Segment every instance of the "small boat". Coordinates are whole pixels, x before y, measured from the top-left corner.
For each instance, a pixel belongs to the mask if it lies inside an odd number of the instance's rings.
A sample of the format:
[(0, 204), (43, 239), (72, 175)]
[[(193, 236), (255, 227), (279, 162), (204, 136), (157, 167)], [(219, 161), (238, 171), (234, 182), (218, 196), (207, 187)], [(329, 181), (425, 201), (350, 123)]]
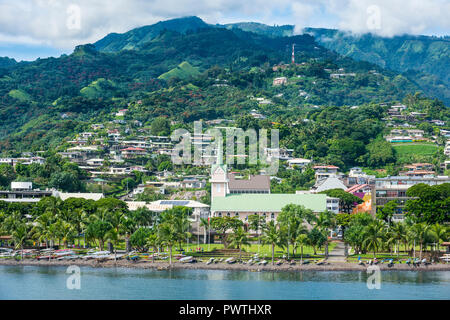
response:
[(267, 265), (268, 262), (265, 260), (263, 260), (259, 262), (259, 265), (263, 265), (263, 266)]
[(295, 265), (297, 263), (293, 260), (289, 263), (291, 265)]
[(310, 263), (310, 261), (308, 260), (304, 260), (302, 263), (302, 265), (305, 265)]
[(284, 263), (280, 260), (276, 261), (275, 264), (279, 266), (283, 264)]
[(69, 249), (64, 249), (62, 250), (58, 250), (53, 253), (55, 256), (59, 257), (75, 255), (76, 253), (73, 251)]
[(231, 257), (225, 260), (225, 262), (229, 264), (231, 264), (236, 263), (236, 259), (233, 257)]
[(182, 263), (192, 263), (194, 259), (193, 258), (192, 256), (188, 256), (184, 257), (178, 260)]
[(217, 261), (220, 263), (224, 261), (224, 258), (221, 258)]
[(214, 262), (214, 258), (210, 258), (206, 263), (206, 265), (209, 265), (213, 263)]
[(322, 260), (319, 260), (317, 263), (316, 261), (316, 265), (321, 265), (325, 264), (325, 262), (322, 258)]
[(363, 261), (360, 260), (358, 263), (358, 265), (360, 265), (364, 266), (365, 265)]

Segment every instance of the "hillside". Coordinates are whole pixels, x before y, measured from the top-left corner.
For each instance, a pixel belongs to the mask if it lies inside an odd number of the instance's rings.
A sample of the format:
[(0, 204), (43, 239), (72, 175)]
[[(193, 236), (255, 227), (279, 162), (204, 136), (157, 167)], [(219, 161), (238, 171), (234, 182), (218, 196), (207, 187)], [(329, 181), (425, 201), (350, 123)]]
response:
[[(4, 70), (0, 77), (0, 140), (0, 149), (7, 150), (33, 145), (36, 150), (56, 143), (76, 128), (93, 119), (103, 122), (115, 110), (143, 98), (146, 108), (135, 118), (147, 122), (158, 116), (167, 116), (186, 123), (200, 119), (213, 119), (221, 116), (235, 118), (257, 108), (274, 118), (281, 116), (293, 115), (317, 105), (332, 106), (356, 105), (381, 102), (400, 101), (407, 95), (419, 91), (419, 87), (404, 76), (369, 63), (342, 56), (321, 46), (309, 35), (300, 35), (288, 37), (267, 36), (262, 33), (247, 32), (238, 28), (212, 27), (203, 28), (204, 24), (199, 18), (192, 17), (161, 22), (152, 26), (135, 29), (121, 36), (109, 35), (96, 43), (78, 46), (71, 55), (64, 55), (58, 58), (41, 59)], [(290, 60), (290, 48), (294, 42), (296, 65), (286, 65)], [(272, 80), (277, 77), (286, 77), (286, 85), (274, 86)], [(250, 97), (266, 97), (271, 103), (260, 105)], [(343, 73), (342, 77), (331, 77), (333, 73)]]
[(193, 67), (189, 62), (184, 61), (175, 68), (174, 68), (167, 72), (159, 76), (158, 79), (167, 80), (175, 78), (182, 79), (188, 79), (199, 75), (200, 73), (197, 68)]
[(367, 61), (392, 70), (403, 72), (412, 80), (416, 82), (428, 94), (440, 98), (450, 105), (450, 40), (447, 36), (442, 38), (425, 36), (414, 36), (406, 35), (389, 38), (381, 37), (370, 34), (366, 34), (357, 36), (335, 30), (306, 28), (304, 31), (314, 36), (321, 45), (340, 54), (359, 60)]

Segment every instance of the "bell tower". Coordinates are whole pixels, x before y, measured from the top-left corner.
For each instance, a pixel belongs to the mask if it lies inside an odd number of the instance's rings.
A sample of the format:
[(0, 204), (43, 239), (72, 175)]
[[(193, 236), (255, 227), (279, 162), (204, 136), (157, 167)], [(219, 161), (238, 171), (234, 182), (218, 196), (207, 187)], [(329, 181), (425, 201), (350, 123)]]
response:
[(216, 197), (225, 197), (228, 192), (228, 184), (227, 169), (227, 165), (222, 164), (222, 151), (220, 146), (217, 153), (217, 159), (216, 164), (212, 165), (211, 170), (211, 179), (209, 180), (211, 184), (211, 198), (213, 199)]

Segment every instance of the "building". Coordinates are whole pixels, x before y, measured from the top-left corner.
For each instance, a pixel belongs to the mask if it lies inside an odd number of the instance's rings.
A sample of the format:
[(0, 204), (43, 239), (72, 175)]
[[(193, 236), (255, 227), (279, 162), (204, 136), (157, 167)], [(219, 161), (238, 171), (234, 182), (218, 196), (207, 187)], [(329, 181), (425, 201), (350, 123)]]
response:
[(291, 159), (287, 160), (289, 170), (290, 169), (298, 168), (302, 170), (308, 165), (311, 163), (311, 160), (299, 158), (293, 158), (295, 159)]
[(313, 167), (314, 171), (315, 171), (316, 181), (330, 177), (335, 176), (339, 173), (338, 172), (339, 167), (332, 165), (319, 165)]
[(44, 191), (37, 189), (33, 191), (32, 182), (11, 182), (11, 191), (0, 191), (0, 201), (13, 202), (35, 203), (45, 197), (52, 196), (54, 192), (50, 191)]
[(372, 189), (370, 185), (368, 184), (356, 184), (358, 185), (354, 185), (346, 190), (346, 192), (350, 193), (362, 199), (364, 199), (364, 197), (366, 194), (370, 194), (372, 191)]
[(318, 193), (322, 192), (323, 191), (334, 189), (338, 189), (347, 190), (347, 188), (340, 179), (334, 176), (330, 176), (330, 177), (325, 178), (318, 180), (317, 180), (315, 185), (312, 189), (313, 192)]
[(323, 194), (270, 194), (270, 176), (253, 176), (248, 179), (237, 180), (233, 174), (229, 175), (227, 171), (227, 165), (222, 164), (221, 158), (219, 156), (218, 163), (213, 165), (211, 169), (211, 217), (237, 217), (245, 222), (248, 221), (248, 216), (256, 214), (264, 217), (267, 221), (276, 219), (283, 207), (289, 204), (301, 205), (315, 213), (324, 212), (327, 208), (327, 196)]
[(142, 148), (132, 147), (127, 147), (129, 148), (121, 149), (121, 156), (125, 159), (130, 159), (138, 157), (143, 157), (147, 156), (147, 152), (146, 150)]
[(388, 202), (392, 200), (397, 200), (399, 209), (392, 219), (398, 221), (403, 220), (404, 216), (403, 210), (407, 200), (412, 199), (406, 195), (406, 191), (412, 186), (421, 183), (432, 185), (437, 185), (445, 183), (450, 183), (450, 176), (426, 177), (396, 176), (392, 176), (384, 178), (379, 178), (375, 179), (375, 187), (372, 191), (372, 214), (375, 215), (379, 207), (383, 206)]
[(275, 86), (286, 85), (287, 83), (287, 78), (285, 77), (278, 77), (274, 79), (273, 80), (273, 86)]

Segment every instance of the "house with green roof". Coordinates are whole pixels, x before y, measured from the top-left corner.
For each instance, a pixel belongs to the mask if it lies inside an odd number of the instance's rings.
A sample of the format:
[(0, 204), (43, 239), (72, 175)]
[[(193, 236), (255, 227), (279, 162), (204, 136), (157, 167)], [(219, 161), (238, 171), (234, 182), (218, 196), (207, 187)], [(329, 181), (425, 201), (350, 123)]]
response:
[(300, 194), (270, 194), (270, 177), (262, 175), (256, 176), (251, 176), (247, 179), (238, 179), (232, 174), (227, 172), (227, 166), (221, 163), (219, 158), (218, 163), (211, 166), (211, 217), (221, 217), (225, 216), (234, 217), (238, 217), (243, 221), (247, 221), (249, 215), (259, 214), (268, 220), (277, 218), (283, 207), (289, 204), (301, 205), (317, 213), (327, 210), (327, 196), (324, 194), (304, 193)]

